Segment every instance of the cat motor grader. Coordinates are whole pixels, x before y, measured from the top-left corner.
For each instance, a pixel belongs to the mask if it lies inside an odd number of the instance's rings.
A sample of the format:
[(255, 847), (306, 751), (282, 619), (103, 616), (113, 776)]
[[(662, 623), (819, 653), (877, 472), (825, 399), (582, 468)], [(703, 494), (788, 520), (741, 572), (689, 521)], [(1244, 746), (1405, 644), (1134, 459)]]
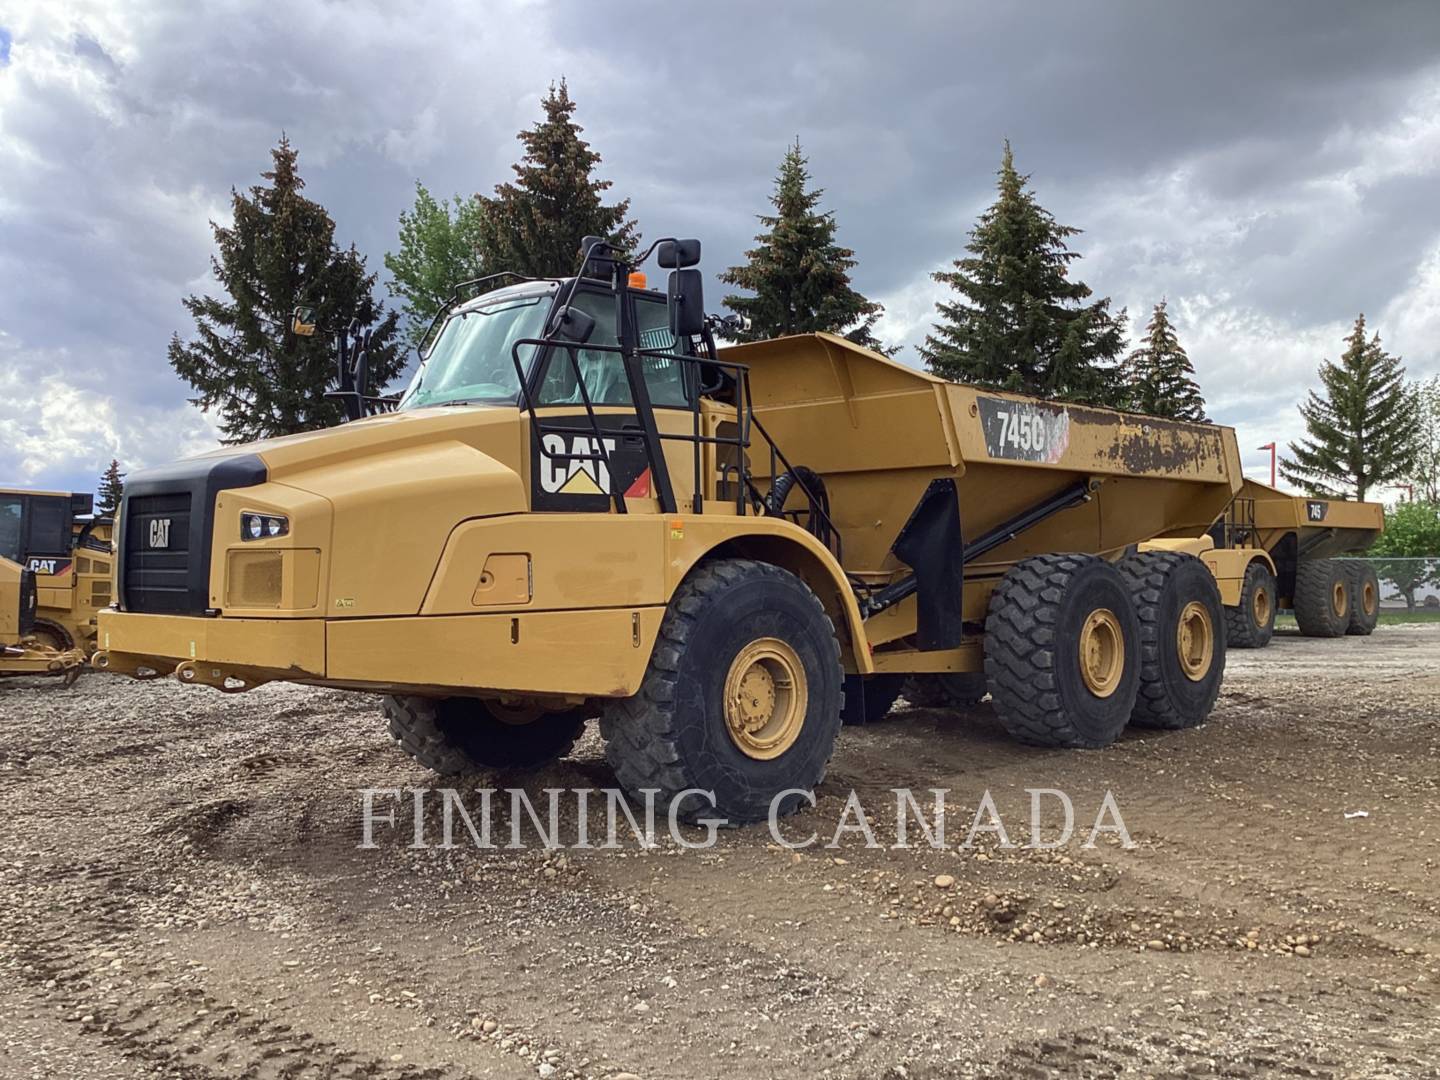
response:
[(35, 575), (37, 607), (32, 635), (35, 641), (61, 654), (76, 649), (87, 655), (94, 651), (97, 632), (96, 613), (110, 604), (113, 557), (111, 545), (112, 518), (94, 514), (93, 496), (88, 493), (42, 491), (19, 488), (0, 488), (0, 556), (20, 564)]
[(0, 557), (0, 677), (31, 675), (62, 675), (68, 684), (73, 683), (85, 666), (85, 654), (77, 649), (59, 651), (34, 636), (38, 598), (35, 574), (10, 559)]
[[(221, 450), (130, 476), (119, 516), (116, 606), (100, 614), (97, 669), (241, 692), (275, 679), (374, 692), (401, 747), (435, 771), (535, 766), (563, 754), (595, 714), (621, 786), (688, 800), (680, 813), (748, 822), (791, 810), (820, 782), (842, 723), (884, 713), (907, 675), (983, 677), (1004, 727), (1031, 744), (1092, 748), (1106, 746), (1129, 724), (1181, 728), (1204, 721), (1217, 697), (1226, 647), (1216, 579), (1185, 552), (1135, 553), (1135, 545), (1159, 535), (1201, 532), (1220, 515), (1242, 482), (1234, 432), (1226, 427), (1162, 421), (951, 384), (824, 333), (717, 348), (716, 335), (732, 328), (704, 314), (698, 240), (663, 240), (647, 251), (669, 272), (665, 291), (650, 290), (621, 251), (587, 238), (576, 277), (540, 280), (503, 276), (467, 284), (437, 319), (408, 390), (396, 401), (366, 390), (366, 335), (340, 333), (338, 396), (351, 423)], [(314, 332), (313, 315), (296, 312), (295, 332)]]

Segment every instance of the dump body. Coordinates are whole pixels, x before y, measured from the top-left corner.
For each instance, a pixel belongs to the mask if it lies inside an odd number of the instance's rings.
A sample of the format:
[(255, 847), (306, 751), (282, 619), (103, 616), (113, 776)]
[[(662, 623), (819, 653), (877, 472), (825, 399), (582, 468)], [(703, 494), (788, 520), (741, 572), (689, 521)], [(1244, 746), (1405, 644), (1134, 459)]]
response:
[(1384, 526), (1384, 509), (1380, 503), (1294, 496), (1247, 478), (1238, 494), (1225, 524), (1237, 543), (1273, 552), (1288, 535), (1294, 534), (1297, 557), (1303, 559), (1316, 559), (1363, 552), (1380, 536)]
[[(1042, 552), (1073, 551), (1116, 557), (1130, 546), (1160, 535), (1201, 533), (1224, 511), (1243, 481), (1234, 429), (1208, 424), (1182, 423), (977, 389), (952, 383), (882, 357), (833, 335), (816, 334), (744, 345), (724, 351), (726, 358), (748, 363), (756, 415), (791, 462), (814, 469), (824, 480), (830, 499), (830, 516), (839, 530), (845, 571), (879, 585), (907, 572), (892, 550), (897, 535), (931, 481), (951, 477), (957, 486), (962, 544), (968, 546), (1031, 509), (1081, 485), (1089, 489), (1089, 500), (1058, 512), (993, 547), (976, 560), (965, 556), (965, 620), (982, 620), (991, 585), (1014, 562)], [(914, 601), (891, 612), (869, 635), (873, 645), (905, 636), (914, 630)], [(771, 462), (755, 460), (756, 476), (769, 476)]]

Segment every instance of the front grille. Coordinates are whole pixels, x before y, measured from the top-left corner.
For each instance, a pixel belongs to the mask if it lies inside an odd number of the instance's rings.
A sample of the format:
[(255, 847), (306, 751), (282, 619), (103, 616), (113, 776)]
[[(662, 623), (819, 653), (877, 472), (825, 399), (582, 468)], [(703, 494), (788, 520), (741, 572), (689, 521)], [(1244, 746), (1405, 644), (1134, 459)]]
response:
[(134, 612), (171, 614), (203, 611), (207, 605), (205, 596), (191, 597), (191, 534), (192, 498), (189, 492), (133, 496), (127, 501), (124, 524), (123, 555), (126, 609)]
[(263, 461), (254, 454), (223, 457), (205, 456), (135, 473), (127, 480), (121, 508), (118, 559), (115, 568), (121, 610), (143, 613), (203, 615), (216, 613), (210, 601), (210, 554), (217, 494), (223, 490), (263, 484), (268, 476)]

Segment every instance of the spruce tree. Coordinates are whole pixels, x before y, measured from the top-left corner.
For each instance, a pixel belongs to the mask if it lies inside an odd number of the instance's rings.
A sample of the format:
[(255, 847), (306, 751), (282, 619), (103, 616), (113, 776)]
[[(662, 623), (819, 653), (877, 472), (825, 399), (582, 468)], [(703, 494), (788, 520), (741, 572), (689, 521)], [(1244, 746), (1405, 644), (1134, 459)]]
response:
[(1204, 399), (1194, 378), (1194, 368), (1178, 338), (1167, 314), (1167, 302), (1163, 299), (1155, 306), (1152, 318), (1146, 327), (1144, 343), (1128, 355), (1124, 368), (1126, 407), (1151, 416), (1190, 421), (1206, 420)]
[(809, 189), (808, 163), (797, 140), (783, 158), (772, 195), (773, 215), (756, 215), (766, 230), (755, 237), (757, 246), (746, 252), (746, 264), (726, 270), (719, 278), (725, 283), (748, 291), (754, 295), (728, 295), (722, 303), (751, 320), (750, 330), (735, 334), (739, 341), (755, 341), (786, 335), (824, 331), (840, 334), (867, 348), (884, 351), (874, 335), (874, 326), (884, 309), (851, 287), (850, 271), (857, 265), (852, 250), (835, 243), (837, 225), (833, 211), (817, 210), (824, 189)]
[(405, 342), (415, 348), (459, 282), (480, 277), (488, 271), (481, 253), (481, 207), (478, 200), (457, 196), (452, 200), (438, 200), (417, 180), (414, 207), (400, 214), (399, 250), (385, 255), (384, 262), (392, 277), (388, 284), (391, 295), (402, 300), (402, 310), (406, 319)]
[(322, 206), (300, 194), (304, 184), (296, 169), (297, 154), (284, 136), (272, 151), (273, 168), (261, 175), (268, 182), (241, 193), (232, 189), (233, 224), (211, 224), (218, 251), (211, 261), (214, 274), (228, 298), (190, 295), (182, 302), (196, 323), (196, 340), (185, 342), (173, 334), (168, 353), (172, 368), (198, 392), (190, 401), (206, 410), (217, 409), (224, 443), (235, 443), (327, 427), (343, 420), (342, 408), (322, 395), (334, 382), (334, 340), (327, 332), (301, 338), (291, 333), (289, 323), (295, 306), (313, 306), (321, 328), (347, 328), (353, 320), (373, 330), (370, 358), (371, 387), (382, 388), (399, 374), (405, 363), (394, 343), (397, 314), (384, 314), (372, 295), (377, 275), (365, 273), (365, 261), (353, 247), (342, 251), (334, 241), (334, 223)]
[(998, 198), (980, 217), (965, 248), (970, 254), (953, 262), (953, 269), (935, 272), (932, 277), (958, 294), (953, 301), (937, 303), (938, 321), (918, 351), (931, 372), (942, 377), (980, 386), (1104, 405), (1124, 400), (1114, 362), (1123, 348), (1126, 313), (1111, 314), (1109, 298), (1092, 299), (1092, 289), (1070, 276), (1071, 264), (1080, 256), (1066, 244), (1080, 229), (1059, 224), (1037, 201), (1027, 186), (1030, 177), (1017, 172), (1007, 140), (998, 177)]
[(1358, 316), (1339, 362), (1323, 361), (1319, 373), (1324, 395), (1311, 391), (1300, 409), (1310, 437), (1289, 444), (1291, 457), (1280, 462), (1280, 471), (1287, 480), (1316, 496), (1365, 498), (1370, 489), (1404, 477), (1411, 463), (1416, 409), (1415, 396), (1405, 382), (1405, 371), (1398, 358), (1383, 351), (1378, 333), (1367, 339), (1364, 315)]
[(118, 460), (113, 459), (102, 475), (96, 499), (96, 514), (111, 516), (118, 510), (123, 495), (124, 475), (119, 468)]
[(494, 270), (511, 270), (532, 277), (564, 276), (576, 271), (582, 238), (588, 235), (601, 236), (627, 250), (640, 242), (634, 221), (628, 219), (629, 199), (606, 205), (601, 196), (612, 187), (611, 181), (595, 179), (592, 174), (602, 159), (580, 136), (583, 129), (572, 120), (576, 106), (563, 79), (542, 102), (546, 118), (517, 136), (525, 148), (521, 161), (513, 166), (517, 180), (496, 186), (493, 197), (479, 196), (481, 248), (487, 266)]

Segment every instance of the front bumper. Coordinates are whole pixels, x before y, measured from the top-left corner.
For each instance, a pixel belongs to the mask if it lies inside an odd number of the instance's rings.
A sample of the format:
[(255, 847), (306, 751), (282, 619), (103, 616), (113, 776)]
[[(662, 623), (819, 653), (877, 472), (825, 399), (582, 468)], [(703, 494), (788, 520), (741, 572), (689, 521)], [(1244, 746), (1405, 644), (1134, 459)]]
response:
[(565, 611), (360, 619), (264, 619), (151, 615), (112, 611), (101, 612), (95, 669), (142, 678), (175, 675), (179, 680), (239, 692), (271, 681), (290, 681), (385, 693), (554, 695), (624, 697), (637, 692), (664, 614), (663, 606)]

